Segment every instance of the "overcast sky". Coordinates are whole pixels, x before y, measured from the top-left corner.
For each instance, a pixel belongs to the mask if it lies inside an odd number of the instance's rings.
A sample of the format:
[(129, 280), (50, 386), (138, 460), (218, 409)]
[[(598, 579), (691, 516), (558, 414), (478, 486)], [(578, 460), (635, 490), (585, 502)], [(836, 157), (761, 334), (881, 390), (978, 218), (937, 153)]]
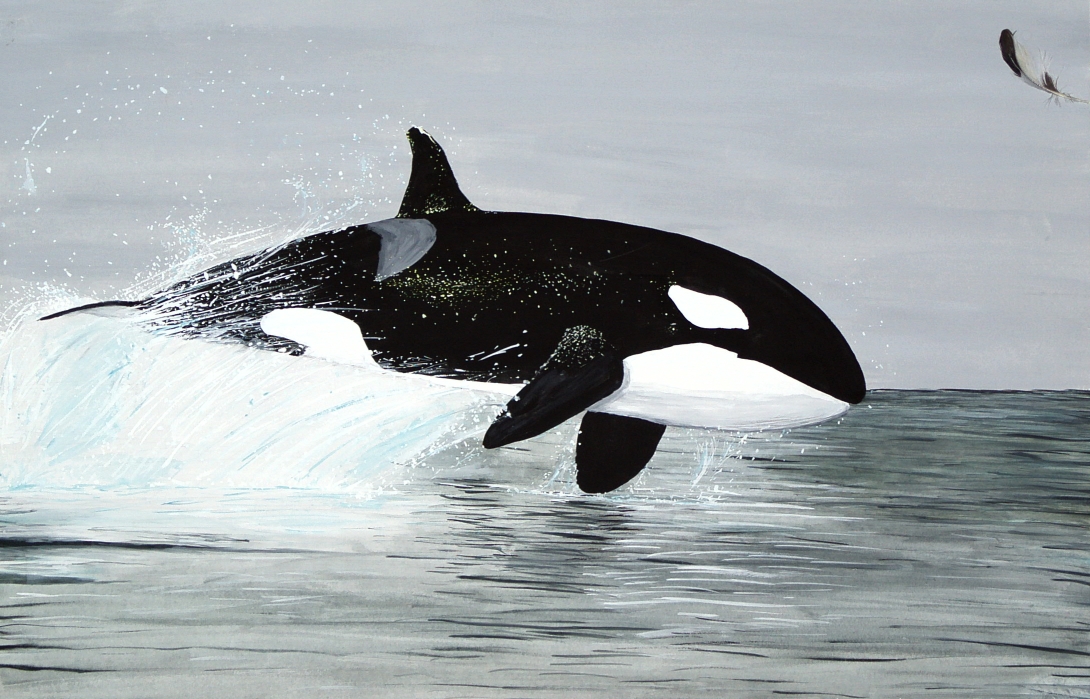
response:
[(0, 291), (9, 309), (41, 296), (43, 283), (88, 300), (131, 295), (134, 280), (196, 263), (284, 239), (299, 230), (394, 216), (410, 166), (404, 129), (420, 124), (444, 144), (467, 197), (483, 209), (547, 212), (618, 220), (693, 235), (759, 261), (802, 289), (833, 318), (854, 348), (872, 387), (1090, 388), (1090, 108), (1055, 104), (1015, 78), (999, 57), (998, 32), (1013, 28), (1024, 43), (1048, 50), (1062, 89), (1090, 97), (1090, 20), (1087, 2), (770, 2), (462, 3), (262, 2), (0, 2)]

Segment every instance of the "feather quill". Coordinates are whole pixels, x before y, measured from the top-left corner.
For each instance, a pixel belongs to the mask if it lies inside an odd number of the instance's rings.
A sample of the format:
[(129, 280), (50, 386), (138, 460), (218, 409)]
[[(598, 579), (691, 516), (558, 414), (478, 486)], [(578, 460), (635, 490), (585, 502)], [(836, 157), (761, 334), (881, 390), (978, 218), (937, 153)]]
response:
[(1064, 92), (1059, 89), (1054, 77), (1047, 70), (1047, 57), (1043, 54), (1036, 58), (1023, 44), (1014, 39), (1014, 32), (1005, 28), (1000, 34), (999, 43), (1003, 59), (1015, 74), (1028, 84), (1049, 94), (1050, 98), (1058, 100), (1064, 99), (1085, 104), (1089, 101)]

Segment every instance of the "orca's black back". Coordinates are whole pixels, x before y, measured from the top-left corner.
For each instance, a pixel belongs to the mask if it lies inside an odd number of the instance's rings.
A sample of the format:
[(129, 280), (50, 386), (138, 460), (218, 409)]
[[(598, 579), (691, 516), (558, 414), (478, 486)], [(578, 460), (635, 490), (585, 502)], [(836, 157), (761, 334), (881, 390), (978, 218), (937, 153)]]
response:
[[(357, 322), (378, 363), (392, 369), (479, 380), (517, 382), (529, 380), (550, 355), (566, 328), (589, 324), (624, 356), (686, 342), (708, 342), (764, 363), (829, 394), (855, 403), (864, 393), (862, 374), (848, 344), (825, 314), (796, 289), (762, 266), (725, 250), (681, 235), (618, 223), (539, 214), (460, 212), (427, 216), (436, 229), (435, 243), (419, 261), (399, 273), (375, 282), (382, 238), (365, 226), (309, 236), (273, 250), (232, 261), (179, 283), (146, 302), (155, 323), (169, 331), (243, 342), (267, 348), (296, 350), (292, 343), (262, 334), (259, 319), (275, 308), (306, 307), (335, 311)], [(703, 330), (687, 322), (666, 294), (673, 284), (730, 299), (747, 315), (750, 330)]]

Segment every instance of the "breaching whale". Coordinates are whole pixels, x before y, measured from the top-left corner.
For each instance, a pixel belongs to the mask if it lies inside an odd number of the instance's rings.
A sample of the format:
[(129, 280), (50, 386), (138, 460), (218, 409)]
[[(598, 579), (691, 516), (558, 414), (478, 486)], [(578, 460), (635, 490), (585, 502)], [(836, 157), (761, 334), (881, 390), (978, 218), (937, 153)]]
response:
[(583, 412), (576, 448), (577, 484), (584, 492), (610, 492), (632, 479), (650, 460), (667, 425), (753, 431), (815, 424), (840, 414), (866, 395), (864, 376), (851, 348), (830, 319), (802, 293), (761, 265), (713, 245), (680, 235), (622, 223), (555, 215), (482, 211), (464, 197), (439, 143), (415, 126), (407, 132), (413, 154), (411, 175), (396, 218), (315, 234), (210, 268), (139, 301), (107, 301), (51, 314), (42, 320), (101, 306), (136, 306), (143, 321), (164, 332), (310, 356), (382, 370), (421, 374), (442, 382), (511, 397), (484, 435), (483, 446), (493, 448), (531, 438)]

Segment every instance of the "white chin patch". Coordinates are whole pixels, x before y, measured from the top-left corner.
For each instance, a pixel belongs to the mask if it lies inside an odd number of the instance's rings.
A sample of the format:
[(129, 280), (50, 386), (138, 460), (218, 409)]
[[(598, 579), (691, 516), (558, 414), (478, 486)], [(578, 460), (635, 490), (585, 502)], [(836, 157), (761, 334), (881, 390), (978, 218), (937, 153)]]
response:
[(846, 403), (808, 386), (762, 363), (738, 358), (735, 353), (703, 343), (694, 343), (641, 353), (625, 358), (625, 384), (616, 392), (591, 408), (595, 411), (645, 419), (669, 425), (743, 431), (755, 431), (796, 427), (818, 423), (844, 413), (848, 407)]
[(748, 319), (743, 311), (734, 303), (723, 297), (705, 294), (675, 285), (668, 290), (668, 295), (679, 310), (689, 322), (698, 327), (708, 329), (749, 329)]
[(305, 308), (290, 308), (271, 311), (260, 320), (260, 327), (267, 335), (288, 339), (306, 347), (305, 355), (344, 364), (378, 368), (362, 336), (359, 326), (351, 320), (334, 312)]

